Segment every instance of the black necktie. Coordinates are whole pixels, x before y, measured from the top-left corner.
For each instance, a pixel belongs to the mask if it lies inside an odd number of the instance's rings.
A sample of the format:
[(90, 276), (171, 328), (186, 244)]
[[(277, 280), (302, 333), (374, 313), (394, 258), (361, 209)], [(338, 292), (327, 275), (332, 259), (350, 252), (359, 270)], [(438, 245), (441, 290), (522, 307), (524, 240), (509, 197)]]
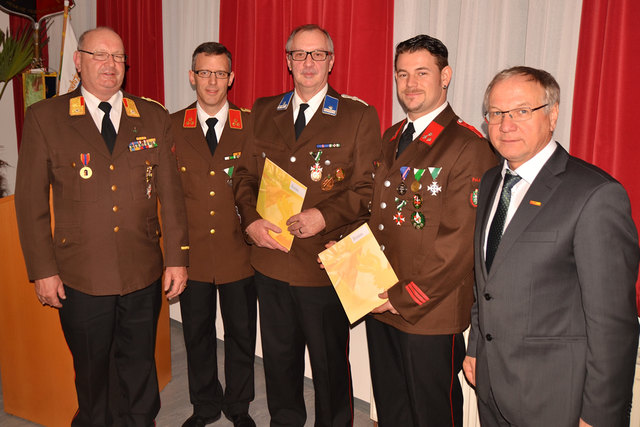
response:
[(396, 155), (396, 160), (402, 152), (406, 149), (413, 140), (414, 126), (412, 122), (409, 123), (399, 139), (398, 147)]
[(110, 153), (112, 153), (115, 145), (116, 136), (117, 136), (113, 123), (110, 119), (110, 115), (111, 105), (107, 102), (100, 102), (99, 107), (104, 113), (101, 129), (101, 133), (104, 140)]
[(504, 179), (500, 199), (489, 230), (486, 252), (486, 258), (485, 260), (487, 271), (490, 271), (491, 266), (499, 245), (503, 232), (511, 197), (511, 190), (514, 185), (518, 183), (521, 177), (507, 170)]
[(206, 120), (206, 124), (208, 125), (208, 129), (206, 134), (206, 138), (212, 157), (214, 154), (218, 143), (216, 134), (214, 129), (219, 119), (213, 117)]
[(299, 112), (294, 125), (296, 138), (297, 139), (303, 130), (306, 124), (304, 112), (309, 106), (309, 105), (305, 103), (301, 103), (299, 107)]

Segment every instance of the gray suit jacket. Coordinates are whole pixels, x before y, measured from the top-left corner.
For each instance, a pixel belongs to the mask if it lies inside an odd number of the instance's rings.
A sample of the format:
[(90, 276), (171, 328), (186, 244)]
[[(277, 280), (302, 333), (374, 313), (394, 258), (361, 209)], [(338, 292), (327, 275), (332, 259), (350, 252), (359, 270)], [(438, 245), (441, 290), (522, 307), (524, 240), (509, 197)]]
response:
[(627, 426), (638, 342), (638, 322), (635, 307), (635, 285), (640, 254), (636, 229), (632, 220), (628, 196), (620, 183), (596, 167), (571, 156), (559, 146), (540, 171), (505, 231), (490, 272), (486, 271), (483, 246), (492, 202), (501, 182), (500, 166), (489, 170), (481, 181), (475, 237), (476, 300), (472, 309), (472, 327), (467, 354), (476, 358), (476, 380), (478, 397), (487, 403), (492, 390), (503, 416), (516, 426), (577, 426), (580, 418), (595, 426)]

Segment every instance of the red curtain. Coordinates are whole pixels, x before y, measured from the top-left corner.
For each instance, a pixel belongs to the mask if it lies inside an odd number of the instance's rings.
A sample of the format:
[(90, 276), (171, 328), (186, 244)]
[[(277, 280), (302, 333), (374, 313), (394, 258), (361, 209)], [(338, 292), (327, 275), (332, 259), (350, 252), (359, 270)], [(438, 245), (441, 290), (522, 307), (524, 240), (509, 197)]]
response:
[[(570, 148), (574, 155), (597, 165), (607, 171), (624, 185), (630, 195), (633, 215), (636, 225), (640, 230), (640, 182), (638, 169), (640, 165), (640, 145), (636, 142), (638, 117), (636, 103), (640, 96), (640, 85), (637, 80), (640, 75), (640, 56), (637, 51), (640, 44), (640, 27), (637, 22), (640, 15), (640, 2), (636, 0), (583, 0), (580, 36), (577, 60)], [(638, 311), (640, 315), (640, 280), (636, 285)]]
[(127, 64), (128, 70), (126, 74), (124, 88), (128, 92), (138, 96), (145, 96), (164, 103), (163, 35), (162, 16), (162, 0), (97, 0), (97, 25), (111, 27), (121, 36), (128, 57)]
[(233, 53), (233, 67), (236, 77), (234, 85), (228, 97), (239, 106), (250, 107), (257, 97), (273, 95), (292, 89), (293, 84), (288, 72), (285, 59), (285, 43), (292, 29), (300, 25), (314, 23), (328, 30), (334, 43), (335, 55), (335, 64), (328, 83), (339, 92), (355, 96), (376, 107), (380, 117), (383, 130), (391, 124), (393, 97), (392, 93), (393, 43), (393, 0), (345, 0), (339, 1), (321, 0), (312, 2), (292, 0), (222, 0), (220, 8), (220, 41)]
[[(13, 83), (13, 89), (14, 107), (17, 139), (18, 149), (19, 149), (21, 141), (24, 118), (24, 106), (23, 97), (22, 74), (19, 74), (12, 79)], [(32, 21), (17, 15), (10, 15), (10, 30), (11, 34), (15, 34), (23, 28), (33, 26)], [(44, 47), (40, 46), (41, 50), (40, 54), (42, 58), (44, 67), (48, 67), (48, 47), (45, 45)], [(44, 35), (39, 38), (41, 39), (46, 38), (46, 30), (40, 27), (40, 32)]]

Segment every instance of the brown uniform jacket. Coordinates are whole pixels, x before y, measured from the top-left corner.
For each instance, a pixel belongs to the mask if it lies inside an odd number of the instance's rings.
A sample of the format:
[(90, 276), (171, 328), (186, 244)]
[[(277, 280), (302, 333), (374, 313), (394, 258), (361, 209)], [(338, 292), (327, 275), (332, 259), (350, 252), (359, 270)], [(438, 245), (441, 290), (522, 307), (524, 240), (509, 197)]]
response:
[[(170, 266), (186, 266), (188, 259), (188, 240), (185, 209), (174, 157), (170, 150), (172, 139), (169, 116), (160, 105), (124, 93), (122, 113), (114, 151), (111, 155), (85, 104), (79, 88), (72, 93), (36, 103), (27, 110), (17, 172), (15, 198), (20, 238), (29, 278), (34, 280), (59, 274), (64, 284), (82, 292), (93, 295), (126, 294), (146, 287), (162, 275), (163, 259), (159, 243), (160, 231), (157, 202), (161, 201), (163, 226), (165, 265)], [(53, 239), (51, 233), (49, 199), (50, 186), (52, 187), (55, 227)]]
[[(407, 333), (422, 334), (449, 334), (461, 332), (469, 325), (474, 283), (473, 236), (477, 202), (477, 191), (482, 174), (498, 161), (486, 140), (467, 127), (448, 106), (399, 157), (395, 159), (399, 139), (405, 121), (395, 124), (384, 133), (382, 157), (375, 178), (370, 227), (400, 280), (388, 292), (391, 303), (401, 315), (395, 315), (387, 312), (374, 317)], [(403, 195), (399, 194), (398, 187), (402, 181), (401, 167), (409, 167), (404, 183), (408, 191)], [(411, 220), (417, 212), (424, 216), (424, 228), (415, 228)], [(421, 188), (414, 192), (416, 177), (414, 169), (425, 169), (420, 181)], [(413, 204), (416, 196), (422, 203)], [(406, 201), (399, 212), (398, 205)]]
[(249, 261), (250, 249), (244, 240), (230, 182), (238, 162), (243, 153), (243, 145), (250, 133), (249, 114), (230, 104), (229, 115), (214, 156), (212, 156), (197, 116), (196, 102), (189, 107), (171, 115), (177, 161), (184, 192), (188, 221), (190, 244), (188, 275), (191, 280), (221, 284), (239, 280), (250, 276), (254, 273)]
[[(295, 138), (292, 112), (293, 108), (287, 100), (293, 92), (272, 97), (257, 99), (252, 110), (253, 134), (250, 153), (246, 148), (235, 175), (234, 190), (244, 229), (260, 217), (256, 210), (257, 193), (266, 156), (308, 188), (302, 209), (317, 208), (322, 213), (327, 227), (315, 236), (303, 239), (296, 238), (289, 253), (252, 246), (251, 263), (262, 274), (297, 286), (327, 286), (331, 284), (325, 271), (319, 268), (316, 255), (325, 249), (324, 245), (329, 241), (336, 240), (366, 219), (371, 198), (373, 162), (379, 152), (381, 143), (379, 121), (375, 108), (367, 105), (361, 101), (342, 96), (330, 87), (326, 97), (297, 140)], [(322, 178), (339, 175), (339, 169), (345, 177), (340, 181), (334, 180), (333, 188), (322, 188), (322, 181), (313, 181), (310, 176), (310, 169), (316, 162), (309, 152), (323, 151), (319, 162), (323, 169)], [(316, 144), (340, 144), (334, 148), (316, 148)]]

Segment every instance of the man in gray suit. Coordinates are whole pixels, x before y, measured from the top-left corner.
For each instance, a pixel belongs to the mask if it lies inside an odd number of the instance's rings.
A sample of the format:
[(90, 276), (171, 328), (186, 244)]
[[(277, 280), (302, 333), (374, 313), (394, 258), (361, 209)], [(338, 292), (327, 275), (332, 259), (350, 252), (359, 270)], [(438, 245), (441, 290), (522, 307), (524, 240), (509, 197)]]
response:
[(558, 116), (560, 88), (554, 78), (547, 72), (526, 67), (516, 67), (499, 72), (486, 89), (484, 106), (491, 142), (506, 161), (484, 174), (480, 185), (475, 237), (476, 300), (472, 309), (472, 326), (464, 369), (467, 379), (476, 386), (480, 419), (483, 426), (628, 426), (638, 339), (638, 325), (634, 295), (640, 254), (636, 229), (632, 220), (628, 196), (623, 187), (605, 172), (568, 154), (552, 137)]

